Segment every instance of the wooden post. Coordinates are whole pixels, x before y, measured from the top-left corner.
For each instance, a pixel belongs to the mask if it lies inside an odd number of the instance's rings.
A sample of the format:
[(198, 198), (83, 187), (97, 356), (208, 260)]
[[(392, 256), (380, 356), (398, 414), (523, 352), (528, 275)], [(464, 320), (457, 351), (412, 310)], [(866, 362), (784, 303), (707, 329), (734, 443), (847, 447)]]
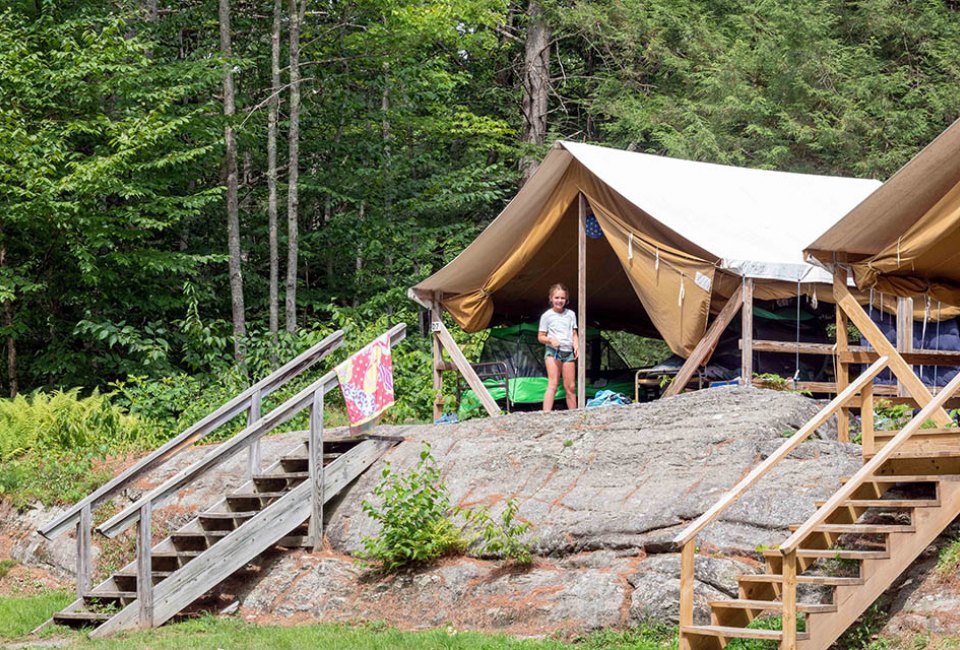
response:
[(91, 563), (91, 541), (92, 519), (91, 508), (89, 503), (82, 508), (77, 526), (76, 540), (77, 554), (77, 566), (76, 589), (77, 595), (80, 599), (90, 590)]
[[(847, 363), (841, 359), (841, 353), (845, 353), (849, 350), (848, 333), (848, 318), (838, 303), (835, 307), (836, 315), (835, 321), (836, 325), (836, 348), (837, 352), (836, 365), (836, 386), (837, 394), (842, 393), (849, 383), (849, 368)], [(842, 407), (837, 414), (837, 424), (838, 442), (849, 442), (849, 430), (850, 412), (847, 407)], [(843, 271), (843, 281), (846, 282), (846, 272)]]
[(662, 397), (668, 397), (678, 394), (686, 385), (698, 367), (707, 363), (722, 333), (733, 319), (742, 304), (743, 292), (736, 292), (728, 301), (676, 375), (673, 380), (664, 392)]
[[(896, 327), (897, 339), (897, 351), (903, 353), (913, 351), (913, 298), (897, 297), (897, 323)], [(908, 392), (902, 382), (898, 378), (897, 387), (897, 395), (901, 397), (908, 396)]]
[(148, 500), (141, 508), (137, 532), (136, 560), (137, 572), (137, 596), (139, 616), (139, 626), (144, 629), (152, 628), (154, 608), (153, 601), (152, 558), (151, 543), (151, 527), (152, 505)]
[(783, 579), (781, 596), (782, 600), (782, 635), (781, 650), (795, 650), (797, 641), (797, 564), (796, 551), (784, 552), (782, 574)]
[(308, 526), (308, 536), (310, 545), (314, 550), (318, 550), (322, 543), (323, 531), (324, 479), (323, 456), (323, 423), (324, 393), (322, 388), (315, 392), (310, 410), (309, 424), (308, 461), (309, 479), (312, 485), (311, 500), (311, 513)]
[(577, 406), (580, 410), (585, 408), (586, 396), (586, 360), (587, 354), (586, 343), (587, 339), (586, 296), (586, 223), (588, 204), (585, 195), (579, 192), (578, 247), (578, 317), (579, 351), (580, 357), (577, 363)]
[[(435, 422), (438, 419), (443, 415), (442, 376), (442, 367), (443, 361), (441, 344), (437, 331), (431, 331), (432, 345), (432, 371), (434, 398), (433, 405), (433, 418)], [(442, 314), (438, 296), (435, 292), (432, 296), (430, 309), (431, 317), (431, 322), (442, 322)]]
[(680, 610), (679, 615), (680, 637), (680, 650), (688, 650), (692, 647), (689, 641), (684, 635), (684, 628), (694, 625), (694, 601), (695, 539), (691, 539), (682, 546), (680, 562), (680, 591), (679, 598)]
[(865, 386), (861, 394), (861, 443), (863, 456), (872, 455), (875, 451), (874, 422), (873, 382)]
[[(260, 440), (259, 438), (250, 445), (248, 452), (248, 478), (251, 479), (260, 472), (261, 466), (261, 453)], [(248, 412), (248, 427), (257, 422), (261, 417), (262, 399), (260, 390), (258, 388), (251, 396), (250, 406)]]
[(753, 365), (753, 280), (749, 278), (744, 278), (742, 289), (743, 296), (741, 313), (742, 317), (741, 338), (741, 383), (746, 386), (752, 385)]

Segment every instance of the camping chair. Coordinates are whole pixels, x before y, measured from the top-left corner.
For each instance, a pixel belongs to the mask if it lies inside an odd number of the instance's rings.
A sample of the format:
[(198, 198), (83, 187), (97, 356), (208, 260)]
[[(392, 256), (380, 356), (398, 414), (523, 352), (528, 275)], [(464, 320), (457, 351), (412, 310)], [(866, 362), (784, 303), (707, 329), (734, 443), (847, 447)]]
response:
[[(474, 370), (482, 382), (490, 388), (503, 388), (505, 392), (505, 409), (506, 413), (510, 413), (509, 368), (506, 362), (499, 361), (495, 362), (483, 362), (470, 365)], [(462, 395), (466, 388), (462, 375), (457, 373), (457, 400), (460, 401)], [(485, 384), (487, 379), (500, 380), (495, 383)]]

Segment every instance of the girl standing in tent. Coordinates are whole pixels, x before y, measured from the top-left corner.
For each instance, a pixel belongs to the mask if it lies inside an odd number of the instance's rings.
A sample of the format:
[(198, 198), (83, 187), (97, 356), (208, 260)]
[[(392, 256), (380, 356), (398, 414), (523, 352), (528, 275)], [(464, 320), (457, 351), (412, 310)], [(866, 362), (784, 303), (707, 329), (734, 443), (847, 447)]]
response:
[(557, 283), (550, 287), (548, 296), (550, 308), (541, 316), (538, 331), (538, 341), (546, 346), (545, 361), (548, 378), (548, 383), (543, 401), (543, 411), (552, 411), (555, 395), (561, 375), (566, 395), (567, 408), (571, 410), (576, 409), (575, 379), (576, 371), (576, 360), (579, 355), (579, 340), (577, 334), (577, 320), (574, 312), (566, 308), (569, 293), (565, 285)]

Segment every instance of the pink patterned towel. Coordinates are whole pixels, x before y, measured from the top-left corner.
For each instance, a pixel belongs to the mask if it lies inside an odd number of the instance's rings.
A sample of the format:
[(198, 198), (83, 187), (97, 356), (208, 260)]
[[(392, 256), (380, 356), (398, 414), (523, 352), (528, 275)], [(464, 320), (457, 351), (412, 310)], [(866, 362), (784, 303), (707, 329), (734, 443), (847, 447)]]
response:
[(335, 368), (346, 405), (348, 418), (351, 426), (361, 425), (374, 419), (394, 403), (394, 394), (392, 370), (392, 361), (389, 334), (384, 334)]

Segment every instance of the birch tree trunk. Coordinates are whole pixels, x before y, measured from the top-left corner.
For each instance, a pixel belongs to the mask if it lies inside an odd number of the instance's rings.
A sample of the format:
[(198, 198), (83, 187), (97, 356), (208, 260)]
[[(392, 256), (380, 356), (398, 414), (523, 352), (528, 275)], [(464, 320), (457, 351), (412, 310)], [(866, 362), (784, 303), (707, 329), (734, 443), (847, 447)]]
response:
[(290, 103), (289, 116), (290, 123), (288, 137), (289, 158), (288, 165), (288, 187), (287, 206), (288, 240), (285, 309), (286, 331), (293, 333), (297, 330), (296, 313), (296, 297), (298, 269), (298, 222), (299, 130), (300, 96), (299, 47), (301, 14), (298, 0), (288, 0), (289, 30)]
[(232, 54), (229, 0), (219, 0), (219, 20), (221, 53), (224, 58), (223, 98), (224, 112), (227, 122), (224, 133), (225, 145), (225, 172), (229, 268), (235, 357), (239, 363), (244, 360), (246, 331), (241, 260), (240, 231), (238, 208), (238, 184), (237, 147), (232, 125), (235, 110), (233, 72), (231, 58)]
[[(525, 53), (523, 71), (523, 91), (522, 108), (524, 119), (523, 142), (535, 145), (544, 145), (547, 132), (547, 111), (550, 88), (550, 30), (538, 0), (530, 0), (528, 7), (528, 23), (525, 42)], [(521, 168), (524, 174), (524, 182), (531, 177), (539, 165), (539, 159), (527, 155), (521, 161)]]
[[(276, 347), (279, 327), (279, 255), (278, 232), (277, 149), (278, 121), (281, 88), (280, 71), (280, 49), (282, 10), (282, 0), (274, 0), (271, 40), (271, 93), (268, 110), (268, 134), (267, 147), (268, 169), (267, 173), (268, 189), (269, 270), (269, 325), (272, 339)], [(272, 356), (274, 366), (277, 360)]]

